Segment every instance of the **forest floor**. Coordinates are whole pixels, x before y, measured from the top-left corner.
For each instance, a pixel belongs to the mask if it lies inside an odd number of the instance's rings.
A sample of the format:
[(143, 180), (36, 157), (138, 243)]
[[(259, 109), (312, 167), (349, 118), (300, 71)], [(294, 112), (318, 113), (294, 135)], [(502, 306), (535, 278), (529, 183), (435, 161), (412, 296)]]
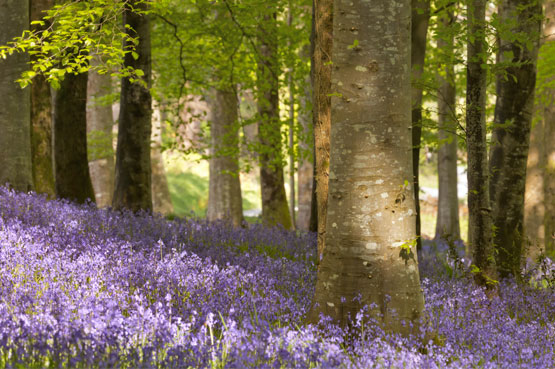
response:
[(98, 209), (93, 204), (79, 205), (60, 200), (47, 202), (44, 196), (18, 193), (0, 187), (0, 368), (358, 368), (453, 368), (552, 368), (555, 361), (555, 266), (548, 258), (537, 268), (529, 268), (519, 284), (509, 280), (500, 282), (496, 294), (488, 297), (481, 288), (474, 286), (469, 264), (460, 246), (425, 242), (419, 265), (425, 304), (422, 320), (409, 337), (387, 334), (364, 307), (348, 329), (341, 329), (323, 318), (318, 326), (304, 324), (303, 319), (311, 304), (316, 278), (316, 240), (313, 234), (301, 234), (254, 224), (247, 228), (233, 228), (223, 223), (208, 223), (200, 219), (183, 218), (170, 221), (158, 216)]

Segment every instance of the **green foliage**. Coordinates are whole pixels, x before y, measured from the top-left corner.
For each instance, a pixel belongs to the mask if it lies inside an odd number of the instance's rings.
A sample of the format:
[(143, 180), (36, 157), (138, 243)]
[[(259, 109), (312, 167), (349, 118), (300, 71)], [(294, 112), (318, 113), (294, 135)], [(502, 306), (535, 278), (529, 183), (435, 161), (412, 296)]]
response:
[[(278, 47), (278, 59), (270, 73), (271, 78), (278, 79), (281, 101), (288, 104), (286, 87), (291, 86), (296, 116), (310, 114), (311, 105), (299, 102), (306, 94), (310, 64), (308, 50), (311, 19), (310, 2), (306, 0), (286, 1), (282, 0), (269, 4), (254, 0), (243, 0), (239, 1), (223, 0), (215, 2), (207, 0), (166, 0), (153, 7), (153, 67), (156, 77), (153, 86), (153, 95), (169, 103), (173, 111), (171, 118), (176, 132), (182, 126), (205, 117), (191, 116), (185, 121), (180, 114), (191, 95), (208, 95), (211, 89), (236, 90), (240, 101), (253, 91), (257, 97), (256, 87), (267, 88), (270, 81), (257, 81), (258, 62), (262, 59), (260, 47), (261, 31), (276, 37)], [(243, 142), (254, 158), (267, 153), (271, 148), (261, 146), (258, 142)], [(239, 124), (243, 127), (257, 122), (262, 118), (256, 114), (249, 116), (241, 116)], [(305, 134), (296, 120), (294, 125), (297, 145), (298, 139), (305, 140)], [(262, 22), (263, 18), (270, 16), (275, 11), (277, 12), (275, 25), (269, 26), (270, 22)], [(270, 153), (279, 160), (274, 165), (284, 165), (285, 153)], [(286, 128), (288, 121), (283, 119), (280, 140), (286, 142)], [(222, 148), (220, 155), (237, 155), (237, 149)], [(188, 151), (204, 152), (208, 142), (206, 133), (204, 144)], [(301, 155), (295, 146), (290, 153)], [(178, 148), (176, 141), (172, 147)], [(204, 155), (205, 160), (210, 156)]]
[(536, 103), (539, 107), (548, 107), (555, 103), (553, 92), (555, 89), (555, 41), (550, 41), (542, 44), (542, 45), (539, 51), (537, 67), (536, 94), (535, 93)]
[(42, 74), (55, 87), (59, 87), (59, 82), (68, 73), (76, 74), (86, 72), (92, 68), (89, 63), (94, 55), (98, 55), (104, 63), (94, 68), (101, 74), (116, 70), (115, 74), (136, 79), (142, 75), (142, 71), (123, 66), (123, 59), (126, 53), (134, 53), (134, 49), (124, 50), (120, 47), (125, 40), (136, 46), (137, 40), (129, 36), (121, 25), (120, 19), (124, 9), (128, 4), (128, 0), (95, 0), (85, 1), (73, 0), (61, 2), (46, 12), (42, 20), (34, 21), (32, 25), (41, 26), (40, 29), (24, 31), (22, 35), (6, 45), (0, 46), (0, 57), (4, 58), (15, 52), (28, 52), (32, 58), (29, 71), (24, 72), (18, 81), (22, 87), (27, 86), (37, 74)]

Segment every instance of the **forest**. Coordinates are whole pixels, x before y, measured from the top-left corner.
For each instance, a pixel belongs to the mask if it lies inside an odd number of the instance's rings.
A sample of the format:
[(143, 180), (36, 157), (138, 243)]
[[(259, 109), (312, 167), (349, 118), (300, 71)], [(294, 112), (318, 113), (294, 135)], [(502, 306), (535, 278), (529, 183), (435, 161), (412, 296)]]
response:
[(555, 368), (555, 0), (0, 0), (0, 115), (0, 368), (469, 368)]

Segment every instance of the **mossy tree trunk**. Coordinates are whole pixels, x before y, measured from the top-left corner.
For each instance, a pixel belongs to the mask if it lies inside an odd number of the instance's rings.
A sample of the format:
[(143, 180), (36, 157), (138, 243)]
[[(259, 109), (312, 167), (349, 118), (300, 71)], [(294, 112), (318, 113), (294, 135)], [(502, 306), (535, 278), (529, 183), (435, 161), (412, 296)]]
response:
[(491, 286), (490, 282), (496, 278), (493, 241), (492, 237), (493, 227), (489, 191), (489, 177), (487, 169), (487, 153), (485, 111), (487, 71), (483, 66), (484, 62), (483, 58), (486, 53), (485, 28), (485, 16), (486, 0), (467, 0), (468, 18), (467, 73), (466, 108), (466, 135), (468, 159), (468, 197), (469, 219), (469, 242), (473, 255), (474, 263), (479, 270), (474, 276), (478, 284)]
[(78, 74), (66, 74), (63, 81), (60, 81), (60, 87), (57, 91), (54, 98), (54, 134), (53, 147), (56, 196), (83, 203), (88, 199), (94, 201), (95, 197), (88, 166), (87, 149), (87, 131), (86, 113), (88, 72)]
[(262, 208), (262, 219), (263, 223), (271, 226), (279, 224), (287, 229), (292, 229), (292, 223), (284, 185), (283, 157), (282, 148), (281, 123), (279, 115), (279, 80), (278, 49), (276, 29), (276, 13), (272, 10), (263, 16), (263, 20), (260, 22), (258, 39), (259, 45), (257, 85), (258, 94), (257, 99), (258, 111), (260, 120), (258, 125), (260, 173)]
[[(28, 67), (29, 57), (26, 53), (15, 53), (5, 59), (0, 59), (0, 97), (3, 105), (0, 111), (0, 186), (4, 186), (8, 182), (12, 188), (21, 191), (28, 191), (33, 189), (32, 158), (31, 150), (30, 103), (30, 88), (23, 89), (15, 82)], [(0, 44), (4, 45), (14, 37), (22, 35), (22, 31), (29, 28), (29, 2), (18, 0), (6, 0), (0, 3)]]
[[(31, 140), (33, 180), (36, 193), (44, 193), (53, 198), (55, 195), (55, 185), (52, 156), (52, 105), (50, 87), (43, 75), (38, 75), (34, 77), (31, 87)], [(44, 12), (52, 7), (55, 2), (52, 0), (30, 0), (30, 20), (33, 21), (42, 19), (45, 14)], [(48, 26), (48, 21), (45, 26), (34, 25), (30, 27), (35, 30), (39, 30)]]
[[(498, 53), (498, 64), (503, 65), (509, 63), (506, 69), (507, 76), (499, 75), (496, 83), (497, 97), (494, 118), (495, 127), (492, 136), (492, 144), (490, 156), (490, 195), (493, 210), (494, 242), (497, 252), (497, 269), (500, 276), (519, 276), (523, 253), (524, 194), (525, 190), (526, 168), (533, 111), (536, 76), (536, 65), (541, 23), (542, 8), (538, 0), (503, 0), (499, 6), (499, 14), (502, 24), (506, 27), (500, 31), (500, 47)], [(520, 41), (516, 36), (524, 37), (526, 41)]]
[[(138, 38), (138, 44), (135, 51), (138, 56), (136, 60), (131, 53), (125, 55), (124, 65), (142, 70), (144, 74), (141, 78), (146, 86), (136, 82), (131, 82), (129, 78), (123, 78), (121, 84), (120, 111), (118, 125), (118, 136), (116, 154), (115, 190), (113, 198), (113, 207), (117, 209), (127, 208), (133, 211), (144, 210), (152, 210), (150, 142), (151, 136), (151, 121), (152, 111), (151, 104), (152, 98), (149, 90), (151, 82), (151, 58), (150, 23), (148, 15), (137, 13), (133, 9), (144, 11), (147, 9), (147, 3), (136, 0), (131, 0), (126, 6), (123, 16), (123, 21), (126, 27), (126, 31), (133, 37)], [(131, 46), (127, 41), (123, 48), (128, 50)]]

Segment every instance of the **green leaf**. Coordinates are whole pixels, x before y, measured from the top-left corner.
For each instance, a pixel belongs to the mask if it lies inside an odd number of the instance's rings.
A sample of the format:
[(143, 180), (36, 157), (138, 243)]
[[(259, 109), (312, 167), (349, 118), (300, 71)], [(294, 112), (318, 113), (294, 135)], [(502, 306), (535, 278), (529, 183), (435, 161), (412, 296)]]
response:
[(354, 49), (358, 48), (359, 44), (359, 42), (356, 38), (353, 42), (354, 43), (350, 45), (349, 44), (348, 49)]

